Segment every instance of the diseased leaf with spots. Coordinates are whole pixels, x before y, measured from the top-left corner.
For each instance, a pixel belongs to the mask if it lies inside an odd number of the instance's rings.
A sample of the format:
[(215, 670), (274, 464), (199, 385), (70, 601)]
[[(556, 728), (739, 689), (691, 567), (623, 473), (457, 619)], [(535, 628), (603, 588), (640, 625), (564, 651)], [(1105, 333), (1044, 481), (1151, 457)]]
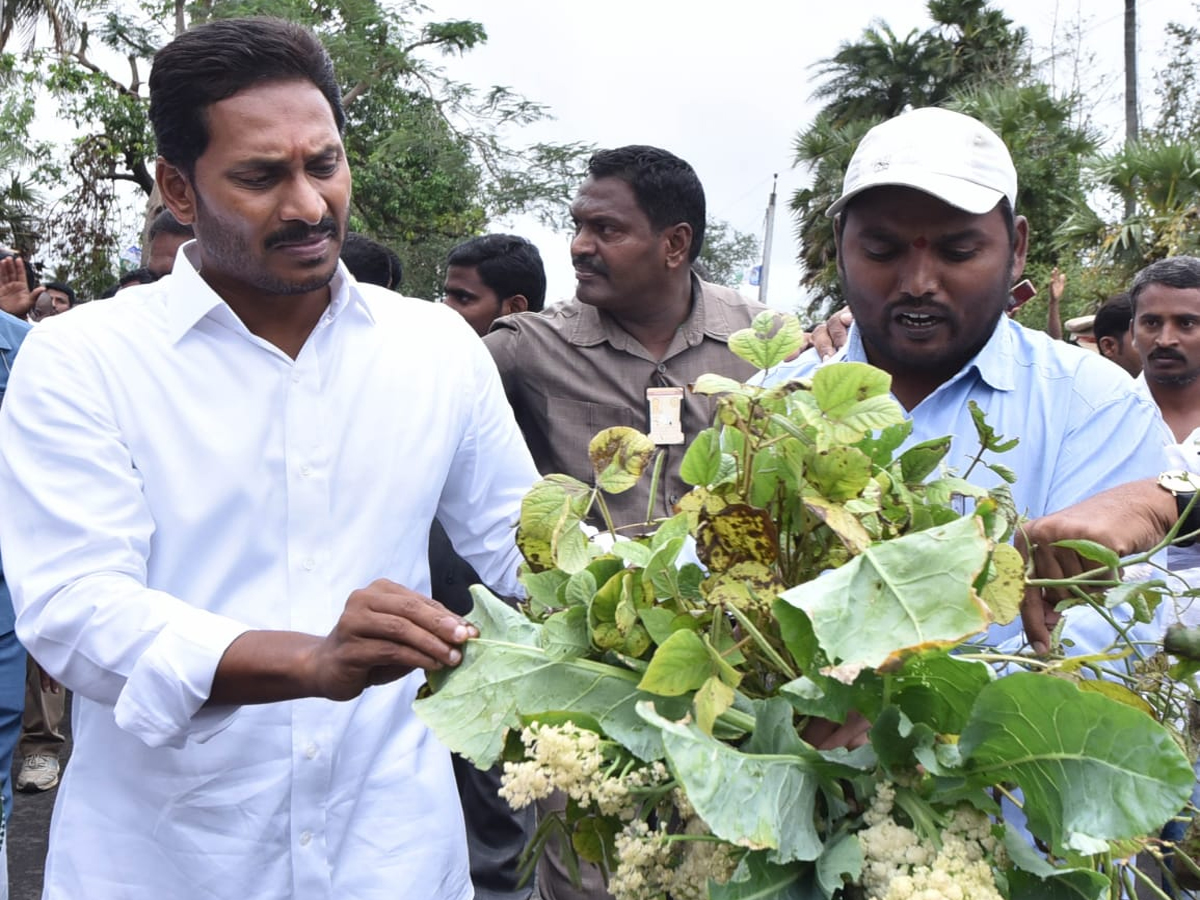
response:
[(589, 443), (589, 458), (596, 476), (596, 485), (610, 494), (622, 493), (635, 486), (654, 456), (657, 447), (648, 437), (635, 429), (624, 426), (616, 426), (599, 432)]
[(738, 562), (753, 561), (768, 565), (774, 565), (778, 554), (778, 533), (774, 522), (767, 511), (742, 504), (731, 504), (714, 513), (702, 514), (697, 531), (697, 551), (700, 559), (712, 569), (725, 571)]
[(1006, 543), (996, 545), (993, 550), (989, 574), (990, 578), (981, 590), (981, 596), (990, 611), (993, 621), (1004, 624), (1014, 621), (1020, 613), (1020, 607), (1024, 594), (1025, 563), (1019, 552), (1012, 545)]

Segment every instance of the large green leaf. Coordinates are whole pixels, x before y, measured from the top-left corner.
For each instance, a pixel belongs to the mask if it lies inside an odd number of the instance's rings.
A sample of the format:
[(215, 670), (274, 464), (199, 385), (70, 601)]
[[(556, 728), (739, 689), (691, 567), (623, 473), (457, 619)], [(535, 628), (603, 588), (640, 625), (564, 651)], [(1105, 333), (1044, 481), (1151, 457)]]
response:
[[(476, 601), (471, 617), (481, 636), (465, 645), (462, 663), (458, 667), (428, 673), (433, 694), (412, 704), (415, 712), (449, 748), (463, 755), (480, 768), (489, 768), (501, 756), (507, 730), (521, 728), (524, 721), (541, 713), (571, 711), (586, 715), (599, 722), (606, 734), (643, 759), (662, 758), (662, 747), (658, 728), (647, 724), (636, 712), (636, 703), (656, 699), (637, 689), (638, 673), (589, 659), (557, 659), (541, 646), (541, 628), (480, 587), (471, 589)], [(688, 706), (687, 698), (674, 701), (659, 700), (662, 710), (683, 716)]]
[(1191, 766), (1168, 731), (1144, 713), (1098, 693), (1083, 691), (1064, 679), (1019, 672), (997, 680), (981, 690), (959, 746), (968, 769), (977, 779), (1015, 781), (1023, 790), (1029, 829), (1061, 855), (1068, 849), (1090, 847), (1097, 841), (1121, 840), (1155, 832), (1186, 805), (1195, 779)]
[(987, 627), (988, 611), (971, 587), (987, 562), (989, 543), (975, 517), (964, 517), (948, 524), (874, 545), (840, 568), (785, 591), (780, 598), (806, 612), (818, 642), (831, 660), (845, 667), (864, 666), (878, 667), (900, 650), (953, 645)]
[(703, 733), (695, 724), (671, 721), (656, 713), (652, 705), (641, 702), (637, 710), (644, 719), (661, 729), (664, 748), (674, 774), (680, 780), (695, 810), (717, 836), (745, 848), (774, 850), (773, 859), (778, 862), (817, 859), (823, 848), (814, 824), (814, 806), (820, 780), (804, 759), (789, 755), (749, 755)]
[(679, 630), (671, 634), (669, 638), (657, 648), (639, 684), (641, 690), (664, 696), (678, 696), (698, 690), (713, 673), (713, 665), (703, 639), (693, 631)]

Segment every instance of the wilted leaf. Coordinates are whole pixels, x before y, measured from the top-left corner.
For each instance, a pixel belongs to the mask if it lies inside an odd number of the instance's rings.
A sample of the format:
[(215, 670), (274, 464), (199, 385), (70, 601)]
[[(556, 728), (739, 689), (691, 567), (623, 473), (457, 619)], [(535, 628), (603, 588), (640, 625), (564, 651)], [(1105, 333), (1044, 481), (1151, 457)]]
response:
[(615, 426), (599, 432), (589, 443), (589, 458), (596, 474), (596, 484), (603, 490), (612, 494), (622, 493), (635, 486), (645, 469), (654, 457), (656, 446), (648, 437), (635, 429), (625, 426)]
[(874, 545), (840, 568), (784, 592), (781, 599), (803, 610), (811, 621), (818, 642), (832, 663), (878, 666), (900, 651), (952, 645), (984, 629), (989, 622), (986, 609), (971, 587), (988, 559), (989, 543), (982, 535), (980, 523), (971, 516), (941, 526)]
[(719, 838), (749, 849), (773, 849), (776, 861), (815, 860), (823, 848), (814, 825), (813, 811), (819, 780), (802, 758), (787, 756), (752, 756), (703, 733), (697, 725), (671, 721), (658, 714), (650, 704), (639, 704), (638, 713), (661, 730), (663, 744), (672, 769), (697, 812)]
[(1084, 842), (1119, 840), (1155, 832), (1188, 802), (1195, 779), (1191, 765), (1167, 730), (1145, 714), (1097, 693), (1085, 692), (1064, 679), (1018, 672), (995, 681), (981, 691), (959, 745), (970, 772), (988, 781), (1013, 780), (1024, 790), (1024, 809), (1031, 832), (1048, 843), (1056, 854)]
[(1087, 540), (1064, 540), (1055, 542), (1053, 546), (1066, 548), (1074, 551), (1083, 558), (1096, 563), (1105, 568), (1114, 570), (1120, 568), (1120, 557), (1116, 552), (1096, 542)]
[(806, 507), (832, 530), (853, 555), (861, 554), (872, 542), (871, 536), (858, 519), (841, 504), (831, 502), (820, 496), (807, 494), (802, 498)]
[(743, 504), (731, 504), (714, 513), (702, 512), (697, 530), (697, 554), (711, 570), (718, 572), (729, 570), (736, 562), (752, 561), (773, 567), (778, 557), (778, 534), (776, 526), (768, 511)]

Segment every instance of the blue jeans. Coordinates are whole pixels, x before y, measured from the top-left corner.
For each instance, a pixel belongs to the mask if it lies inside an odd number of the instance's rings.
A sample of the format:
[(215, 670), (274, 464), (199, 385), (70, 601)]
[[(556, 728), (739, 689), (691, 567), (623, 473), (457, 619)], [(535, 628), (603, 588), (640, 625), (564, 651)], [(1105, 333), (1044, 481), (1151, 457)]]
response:
[(0, 636), (0, 785), (2, 789), (4, 821), (8, 820), (12, 807), (12, 795), (11, 772), (13, 753), (20, 736), (24, 703), (26, 652), (12, 630)]

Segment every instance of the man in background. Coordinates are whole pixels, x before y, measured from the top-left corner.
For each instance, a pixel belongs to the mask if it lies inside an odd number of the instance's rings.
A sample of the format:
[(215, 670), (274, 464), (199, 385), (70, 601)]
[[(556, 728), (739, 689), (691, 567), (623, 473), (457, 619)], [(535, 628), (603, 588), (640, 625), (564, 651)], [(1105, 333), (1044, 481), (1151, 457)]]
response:
[(536, 247), (523, 237), (505, 234), (491, 234), (470, 239), (454, 247), (448, 256), (444, 287), (444, 302), (462, 315), (480, 336), (487, 334), (496, 318), (520, 312), (542, 312), (547, 285), (543, 263)]
[(147, 232), (146, 249), (144, 255), (144, 266), (155, 278), (159, 278), (171, 271), (175, 261), (178, 248), (195, 237), (192, 225), (181, 223), (169, 209), (164, 208), (158, 212), (152, 221)]
[(1093, 319), (1092, 329), (1098, 351), (1103, 356), (1124, 368), (1134, 379), (1142, 372), (1142, 361), (1131, 336), (1132, 307), (1128, 292), (1110, 297), (1097, 311)]
[(597, 152), (589, 161), (587, 176), (570, 207), (575, 233), (570, 247), (577, 281), (575, 298), (538, 315), (520, 314), (499, 318), (484, 339), (499, 368), (507, 395), (541, 473), (564, 473), (590, 484), (594, 479), (586, 447), (597, 432), (614, 425), (630, 426), (648, 434), (667, 456), (656, 497), (649, 497), (649, 479), (605, 500), (618, 528), (670, 515), (688, 488), (678, 474), (686, 443), (711, 424), (714, 406), (710, 398), (692, 393), (688, 387), (706, 372), (747, 379), (755, 369), (728, 351), (729, 335), (747, 326), (765, 307), (729, 289), (701, 281), (690, 269), (703, 244), (706, 216), (705, 193), (690, 164), (663, 149), (637, 145)]

